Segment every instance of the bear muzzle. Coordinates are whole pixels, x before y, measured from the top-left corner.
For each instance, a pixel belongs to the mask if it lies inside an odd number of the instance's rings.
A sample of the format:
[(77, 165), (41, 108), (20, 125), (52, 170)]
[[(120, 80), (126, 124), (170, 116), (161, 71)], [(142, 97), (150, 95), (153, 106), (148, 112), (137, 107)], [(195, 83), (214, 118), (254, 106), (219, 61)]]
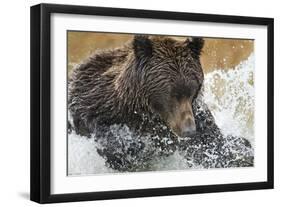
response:
[(191, 117), (189, 117), (185, 120), (183, 121), (179, 136), (184, 137), (186, 137), (194, 135), (196, 132), (196, 126), (194, 118), (190, 116)]
[(186, 100), (176, 104), (176, 105), (175, 109), (170, 117), (168, 122), (171, 128), (178, 136), (183, 137), (187, 137), (195, 134), (196, 132), (196, 126), (194, 117), (192, 109), (192, 104), (190, 100)]

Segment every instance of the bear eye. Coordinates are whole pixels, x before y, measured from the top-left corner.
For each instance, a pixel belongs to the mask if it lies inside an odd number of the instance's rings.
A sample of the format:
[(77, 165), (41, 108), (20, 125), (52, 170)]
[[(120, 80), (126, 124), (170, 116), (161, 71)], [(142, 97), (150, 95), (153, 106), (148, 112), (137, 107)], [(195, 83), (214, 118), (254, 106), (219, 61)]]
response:
[(199, 89), (199, 84), (195, 81), (191, 80), (193, 81), (188, 82), (188, 84), (177, 84), (172, 91), (172, 97), (177, 98), (175, 99), (180, 100), (184, 98), (189, 98), (193, 99)]
[(172, 97), (177, 98), (175, 99), (180, 100), (184, 98), (189, 98), (191, 95), (192, 93), (193, 92), (186, 88), (181, 88), (177, 87), (177, 89), (173, 90), (172, 95)]

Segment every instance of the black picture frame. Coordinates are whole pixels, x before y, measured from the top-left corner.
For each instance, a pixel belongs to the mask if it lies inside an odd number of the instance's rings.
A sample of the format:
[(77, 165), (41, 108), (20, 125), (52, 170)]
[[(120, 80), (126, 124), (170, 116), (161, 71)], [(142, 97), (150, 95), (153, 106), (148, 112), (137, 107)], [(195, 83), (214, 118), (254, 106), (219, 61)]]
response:
[[(45, 4), (40, 4), (31, 7), (31, 73), (31, 144), (30, 159), (31, 163), (30, 174), (30, 200), (40, 203), (47, 203), (96, 200), (156, 196), (203, 193), (233, 191), (251, 190), (260, 189), (272, 189), (274, 185), (274, 149), (273, 145), (274, 123), (274, 76), (273, 65), (274, 24), (274, 20), (269, 18), (221, 15), (188, 13), (161, 11), (143, 10), (112, 8), (67, 5)], [(129, 190), (98, 192), (94, 192), (67, 194), (51, 194), (51, 179), (50, 175), (51, 165), (50, 153), (51, 147), (50, 138), (51, 108), (51, 96), (50, 51), (50, 31), (51, 33), (50, 16), (53, 13), (59, 13), (123, 17), (143, 18), (169, 20), (175, 20), (214, 23), (214, 22), (225, 23), (255, 25), (262, 25), (267, 26), (267, 61), (267, 73), (268, 77), (267, 84), (267, 115), (268, 113), (267, 122), (267, 181), (263, 182), (256, 182), (232, 184), (212, 185), (177, 187), (146, 189)]]

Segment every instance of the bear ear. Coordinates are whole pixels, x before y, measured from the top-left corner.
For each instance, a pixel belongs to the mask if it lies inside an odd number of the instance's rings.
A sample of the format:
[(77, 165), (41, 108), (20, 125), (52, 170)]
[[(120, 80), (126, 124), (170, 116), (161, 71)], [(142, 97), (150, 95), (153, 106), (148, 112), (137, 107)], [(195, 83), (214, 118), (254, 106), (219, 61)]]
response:
[(201, 55), (202, 49), (204, 45), (204, 39), (202, 39), (204, 38), (194, 37), (190, 39), (189, 37), (187, 40), (186, 40), (188, 48), (193, 52), (196, 57), (199, 57)]
[(151, 57), (152, 53), (152, 43), (150, 39), (149, 39), (147, 35), (135, 35), (134, 38), (133, 43), (133, 47), (135, 55), (138, 59), (140, 58), (147, 57)]

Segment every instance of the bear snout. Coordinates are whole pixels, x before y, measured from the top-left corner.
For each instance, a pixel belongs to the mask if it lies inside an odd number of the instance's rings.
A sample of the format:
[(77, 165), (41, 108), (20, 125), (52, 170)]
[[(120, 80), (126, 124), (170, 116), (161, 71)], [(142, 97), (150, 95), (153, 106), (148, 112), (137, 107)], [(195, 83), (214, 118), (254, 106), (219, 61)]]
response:
[(180, 136), (183, 137), (185, 137), (193, 135), (196, 133), (196, 126), (195, 121), (193, 116), (188, 116), (183, 122), (182, 124)]
[(176, 106), (170, 116), (168, 122), (171, 128), (178, 136), (183, 137), (194, 135), (196, 132), (196, 127), (195, 120), (192, 109), (192, 104), (190, 100), (184, 100), (176, 104)]

